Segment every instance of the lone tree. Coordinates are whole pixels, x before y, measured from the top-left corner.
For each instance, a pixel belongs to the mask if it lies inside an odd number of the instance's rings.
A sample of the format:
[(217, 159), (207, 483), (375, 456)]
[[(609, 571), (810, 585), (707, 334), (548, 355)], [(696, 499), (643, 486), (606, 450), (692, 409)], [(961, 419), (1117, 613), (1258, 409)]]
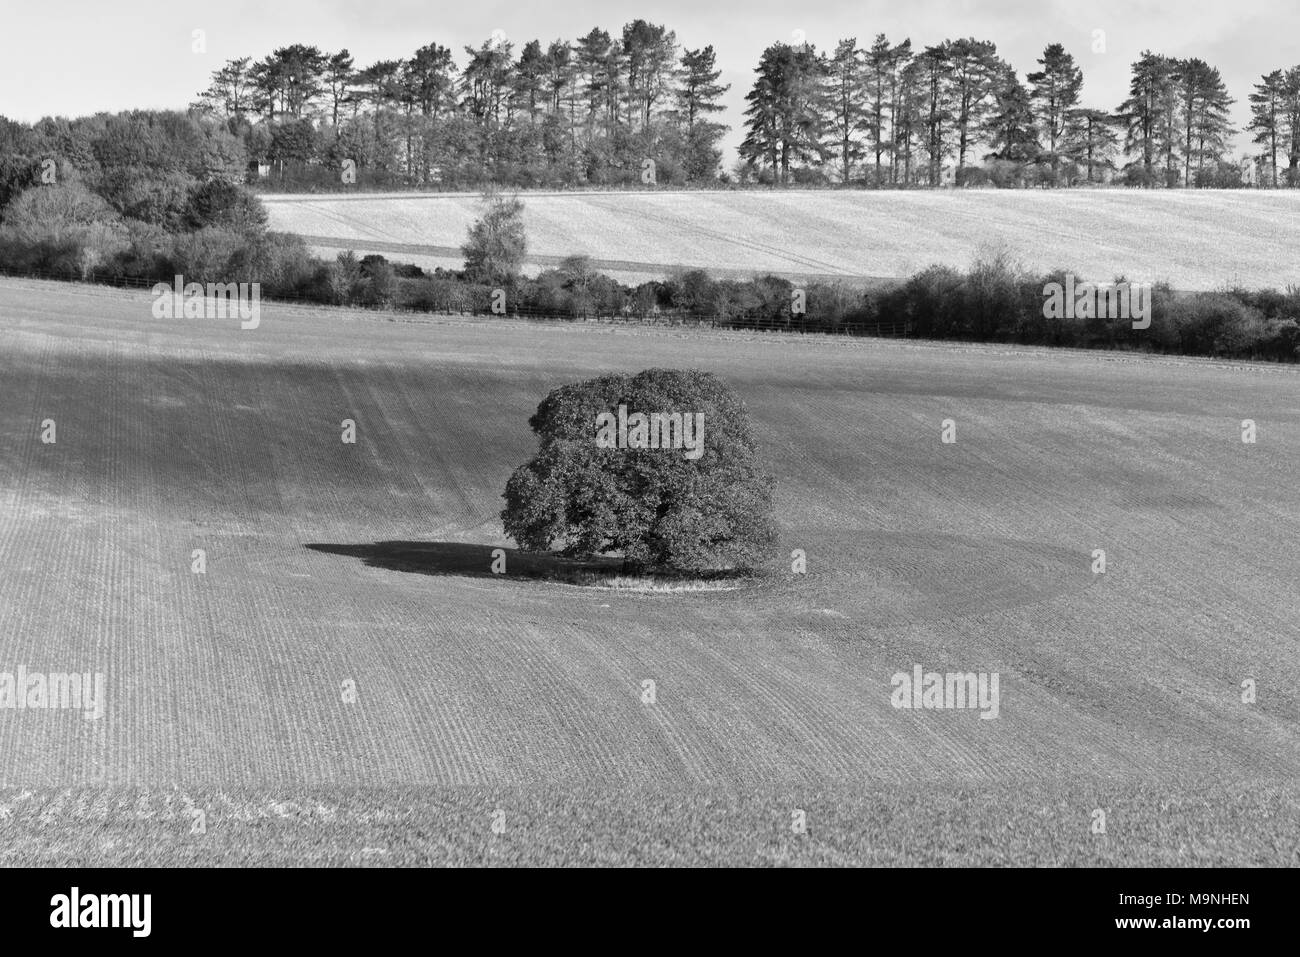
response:
[(508, 283), (519, 273), (526, 251), (526, 240), (523, 219), (523, 202), (516, 196), (504, 197), (495, 186), (490, 186), (483, 196), (483, 215), (469, 228), (466, 243), (461, 247), (465, 259), (465, 274), (473, 281), (487, 283)]
[(775, 539), (772, 496), (775, 480), (760, 467), (745, 407), (723, 381), (708, 372), (650, 369), (633, 376), (608, 375), (555, 389), (542, 401), (529, 423), (541, 442), (536, 456), (513, 473), (503, 494), (508, 506), (501, 513), (506, 534), (530, 551), (546, 551), (557, 545), (566, 557), (622, 553), (626, 569), (692, 572), (753, 569), (762, 564)]

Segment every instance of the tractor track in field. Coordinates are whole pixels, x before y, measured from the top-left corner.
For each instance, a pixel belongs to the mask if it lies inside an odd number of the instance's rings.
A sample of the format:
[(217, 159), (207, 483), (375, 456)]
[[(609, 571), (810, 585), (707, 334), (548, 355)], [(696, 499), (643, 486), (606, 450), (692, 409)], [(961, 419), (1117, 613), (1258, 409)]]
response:
[[(698, 224), (682, 224), (678, 218), (644, 207), (637, 210), (638, 220), (648, 220), (695, 235), (700, 236), (749, 251), (764, 253), (786, 260), (801, 266), (829, 271), (821, 275), (838, 275), (848, 279), (833, 264), (817, 258), (799, 253), (789, 245), (779, 245), (728, 233)], [(607, 204), (597, 201), (589, 203), (596, 208), (615, 213)]]
[[(890, 281), (888, 277), (858, 275), (840, 272), (814, 272), (753, 268), (749, 269), (711, 266), (703, 267), (688, 264), (658, 263), (590, 257), (592, 267), (600, 271), (643, 274), (649, 278), (663, 278), (675, 271), (706, 267), (710, 275), (720, 278), (745, 279), (757, 275), (771, 275), (790, 279), (874, 283)], [(461, 261), (465, 258), (460, 247), (377, 240), (361, 238), (355, 239), (316, 235), (302, 235), (308, 246), (332, 249), (414, 256)], [(569, 256), (530, 253), (525, 254), (524, 263), (552, 268), (561, 266)], [(755, 243), (748, 248), (760, 249)]]

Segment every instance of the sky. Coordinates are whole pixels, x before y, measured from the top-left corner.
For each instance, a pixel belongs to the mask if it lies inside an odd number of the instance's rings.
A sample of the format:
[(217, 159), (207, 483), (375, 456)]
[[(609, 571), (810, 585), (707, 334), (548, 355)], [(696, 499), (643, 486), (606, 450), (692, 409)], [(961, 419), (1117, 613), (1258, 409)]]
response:
[[(519, 47), (528, 40), (576, 39), (596, 25), (614, 34), (637, 17), (670, 27), (685, 48), (713, 45), (730, 90), (724, 99), (731, 131), (723, 142), (728, 165), (740, 140), (744, 103), (761, 51), (771, 43), (803, 39), (823, 50), (852, 35), (865, 47), (882, 31), (894, 43), (910, 36), (915, 48), (964, 35), (992, 41), (1023, 78), (1048, 43), (1061, 42), (1085, 71), (1082, 105), (1114, 110), (1125, 98), (1130, 64), (1146, 49), (1172, 56), (1198, 56), (1220, 69), (1236, 103), (1232, 116), (1239, 128), (1249, 119), (1247, 97), (1262, 72), (1300, 64), (1300, 4), (1295, 0), (909, 0), (843, 2), (839, 0), (658, 0), (652, 3), (611, 0), (601, 3), (507, 3), (484, 0), (468, 3), (440, 3), (429, 0), (167, 0), (0, 0), (0, 114), (28, 122), (46, 115), (72, 116), (136, 108), (183, 109), (209, 82), (210, 74), (228, 59), (249, 55), (259, 59), (276, 47), (299, 42), (330, 52), (347, 47), (359, 67), (381, 59), (404, 58), (431, 41), (451, 48), (464, 66), (463, 46), (478, 45), (499, 29)], [(1247, 137), (1237, 136), (1236, 152), (1247, 149)], [(195, 31), (202, 31), (202, 50), (196, 49)]]

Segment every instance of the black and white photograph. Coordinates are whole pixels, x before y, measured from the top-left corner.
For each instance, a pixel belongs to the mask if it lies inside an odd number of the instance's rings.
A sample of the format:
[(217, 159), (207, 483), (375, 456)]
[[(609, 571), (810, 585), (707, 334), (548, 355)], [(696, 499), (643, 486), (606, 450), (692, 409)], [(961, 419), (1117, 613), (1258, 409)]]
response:
[(407, 872), (459, 869), (877, 869), (1034, 886), (1051, 872), (1203, 871), (1192, 881), (1132, 879), (1083, 909), (1115, 939), (1162, 926), (1235, 945), (1250, 941), (1250, 895), (1223, 874), (1300, 867), (1300, 9), (1290, 0), (860, 0), (441, 4), (418, 0), (4, 1), (0, 14), (0, 866), (69, 876), (30, 919), (45, 927), (147, 938), (169, 909), (112, 881), (258, 880), (257, 871)]

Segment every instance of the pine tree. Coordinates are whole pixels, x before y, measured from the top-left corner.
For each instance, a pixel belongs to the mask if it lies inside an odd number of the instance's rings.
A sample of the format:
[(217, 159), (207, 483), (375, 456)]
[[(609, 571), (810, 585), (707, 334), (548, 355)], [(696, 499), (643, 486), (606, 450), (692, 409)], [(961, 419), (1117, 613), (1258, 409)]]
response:
[[(1234, 130), (1229, 121), (1229, 109), (1235, 101), (1229, 96), (1219, 71), (1198, 58), (1175, 61), (1174, 83), (1178, 93), (1183, 161), (1182, 183), (1186, 186), (1200, 184), (1207, 158), (1217, 165)], [(1191, 175), (1194, 166), (1197, 176)]]
[(1283, 132), (1286, 91), (1285, 76), (1282, 70), (1278, 69), (1262, 76), (1261, 82), (1256, 84), (1249, 98), (1252, 117), (1248, 129), (1254, 133), (1253, 141), (1264, 147), (1263, 157), (1269, 161), (1273, 189), (1278, 187), (1278, 154)]
[(637, 19), (623, 28), (623, 50), (627, 79), (625, 87), (628, 105), (627, 120), (642, 132), (649, 130), (656, 105), (671, 91), (677, 51), (675, 33), (665, 27)]
[(384, 60), (374, 63), (357, 74), (357, 81), (361, 89), (358, 95), (364, 97), (371, 105), (373, 113), (374, 148), (373, 165), (382, 169), (388, 168), (396, 147), (386, 137), (387, 128), (385, 120), (390, 108), (400, 103), (401, 89), (402, 60)]
[(883, 157), (890, 156), (891, 180), (896, 182), (894, 158), (897, 142), (899, 103), (899, 90), (902, 70), (911, 59), (911, 40), (905, 40), (897, 46), (891, 46), (885, 34), (877, 34), (871, 48), (865, 54), (865, 73), (866, 97), (864, 105), (864, 127), (875, 167), (874, 184), (879, 187), (884, 181)]
[(469, 59), (461, 76), (462, 105), (478, 130), (479, 160), (488, 170), (502, 157), (511, 118), (510, 102), (513, 61), (513, 44), (507, 40), (488, 39), (477, 48), (465, 46)]
[(1285, 130), (1288, 141), (1288, 165), (1287, 182), (1289, 187), (1300, 187), (1300, 65), (1288, 70), (1285, 75), (1284, 93), (1285, 99)]
[(915, 59), (910, 39), (906, 39), (890, 50), (890, 129), (891, 183), (898, 183), (898, 157), (901, 152), (904, 157), (904, 185), (909, 185), (912, 154), (912, 145), (916, 127), (918, 112), (916, 73), (910, 69)]
[(945, 59), (952, 93), (954, 130), (957, 141), (957, 172), (959, 179), (976, 137), (986, 122), (993, 103), (994, 92), (1000, 79), (1009, 68), (997, 55), (994, 43), (968, 38), (945, 42), (944, 47)]
[[(576, 138), (577, 120), (576, 113), (578, 94), (576, 89), (577, 73), (573, 49), (567, 41), (557, 39), (549, 45), (546, 56), (547, 74), (547, 86), (550, 98), (550, 111), (554, 119), (553, 129), (565, 128), (568, 132), (566, 148), (570, 162), (576, 160), (577, 143)], [(551, 148), (553, 158), (558, 157), (560, 146), (556, 142)]]
[(863, 156), (859, 135), (866, 126), (866, 108), (863, 100), (864, 88), (864, 73), (863, 54), (857, 45), (856, 38), (849, 38), (840, 41), (828, 64), (829, 80), (827, 92), (833, 147), (839, 158), (841, 183), (848, 184), (851, 179), (853, 164)]
[(750, 104), (746, 112), (747, 135), (741, 145), (741, 156), (751, 162), (767, 161), (773, 170), (776, 180), (783, 184), (790, 183), (791, 162), (824, 159), (825, 151), (822, 145), (821, 84), (825, 75), (825, 62), (811, 45), (792, 46), (780, 42), (765, 49), (756, 72), (758, 77), (746, 100)]
[(730, 84), (719, 84), (721, 72), (716, 66), (716, 55), (712, 45), (696, 50), (684, 50), (680, 62), (679, 82), (674, 94), (676, 103), (675, 116), (681, 128), (685, 152), (684, 165), (687, 178), (692, 181), (712, 179), (716, 173), (721, 154), (716, 144), (729, 127), (709, 120), (710, 116), (723, 110), (720, 99), (730, 88)]
[(1113, 115), (1102, 110), (1077, 108), (1067, 112), (1063, 141), (1065, 156), (1086, 169), (1086, 182), (1091, 183), (1096, 181), (1095, 173), (1101, 170), (1114, 168), (1114, 158), (1119, 146), (1118, 123), (1123, 122)]
[(515, 65), (511, 79), (511, 92), (518, 109), (527, 116), (529, 128), (535, 128), (538, 118), (544, 110), (547, 97), (546, 85), (548, 64), (539, 40), (534, 39), (525, 44)]
[(985, 132), (988, 136), (994, 158), (1022, 164), (1035, 161), (1041, 149), (1030, 93), (1019, 81), (1013, 70), (1008, 69), (998, 84), (994, 95), (995, 105), (986, 122)]
[(1060, 142), (1066, 130), (1067, 114), (1078, 105), (1083, 79), (1082, 70), (1076, 66), (1074, 59), (1058, 42), (1046, 47), (1042, 57), (1037, 60), (1042, 69), (1026, 76), (1031, 88), (1031, 97), (1039, 127), (1046, 139), (1048, 152), (1054, 179), (1058, 167)]
[(578, 40), (574, 52), (574, 61), (579, 80), (581, 94), (585, 108), (586, 140), (589, 146), (593, 141), (612, 88), (617, 81), (608, 75), (609, 59), (612, 42), (610, 35), (604, 30), (593, 28), (588, 34)]
[(927, 155), (928, 185), (934, 187), (940, 184), (943, 160), (949, 151), (949, 133), (944, 125), (952, 118), (951, 95), (949, 85), (949, 65), (946, 46), (929, 46), (914, 60), (916, 85), (919, 99), (920, 121), (924, 131), (924, 148)]
[(355, 78), (353, 58), (346, 48), (328, 57), (321, 77), (330, 96), (331, 106), (331, 122), (337, 133), (339, 123), (340, 109), (344, 103), (351, 102), (351, 88)]
[(888, 140), (885, 131), (885, 116), (891, 105), (891, 95), (897, 83), (897, 67), (892, 48), (884, 33), (877, 35), (871, 47), (865, 54), (867, 93), (864, 122), (869, 144), (874, 158), (874, 185), (878, 187), (882, 184), (882, 157), (889, 151), (892, 129)]
[(199, 96), (201, 101), (219, 112), (223, 117), (242, 122), (245, 112), (251, 107), (250, 78), (251, 57), (230, 60), (213, 74), (211, 86)]
[(1168, 58), (1144, 50), (1139, 60), (1132, 65), (1129, 98), (1120, 106), (1119, 113), (1126, 127), (1125, 153), (1137, 153), (1137, 158), (1129, 166), (1140, 168), (1140, 180), (1142, 185), (1149, 188), (1155, 183), (1156, 158), (1172, 148), (1174, 137), (1172, 122), (1172, 106), (1175, 102), (1173, 79), (1173, 64)]

